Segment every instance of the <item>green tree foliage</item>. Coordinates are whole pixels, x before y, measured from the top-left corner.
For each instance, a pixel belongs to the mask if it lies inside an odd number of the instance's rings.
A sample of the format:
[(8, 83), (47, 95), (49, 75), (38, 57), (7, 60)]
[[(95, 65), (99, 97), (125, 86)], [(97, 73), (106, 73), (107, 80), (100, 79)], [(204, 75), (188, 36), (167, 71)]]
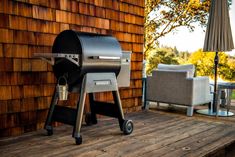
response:
[[(215, 52), (202, 52), (202, 50), (200, 48), (199, 50), (191, 54), (189, 58), (185, 63), (191, 63), (195, 65), (196, 67), (196, 75), (199, 76), (210, 76), (212, 79), (214, 76), (214, 62)], [(219, 53), (219, 57), (218, 76), (221, 78), (227, 80), (235, 80), (235, 59), (232, 57), (230, 57), (226, 54), (222, 52)]]
[(170, 64), (179, 64), (177, 57), (177, 56), (174, 51), (176, 49), (173, 49), (169, 47), (164, 47), (162, 48), (157, 48), (151, 51), (151, 52), (147, 59), (148, 60), (147, 65), (147, 74), (150, 74), (154, 68), (157, 68), (157, 66), (159, 63)]
[(196, 75), (199, 76), (211, 76), (213, 75), (214, 59), (215, 53), (211, 52), (203, 52), (202, 49), (199, 49), (199, 50), (191, 54), (189, 58), (187, 59), (189, 60), (185, 62), (187, 63), (191, 63), (195, 65), (196, 69)]
[(222, 60), (223, 62), (219, 64), (219, 73), (220, 77), (226, 80), (233, 81), (235, 81), (235, 59), (234, 57), (230, 57), (227, 55), (225, 55), (224, 58), (221, 59), (220, 57), (220, 61)]
[(195, 23), (199, 23), (201, 26), (205, 26), (207, 21), (208, 14), (210, 2), (210, 0), (205, 0), (201, 3), (200, 0), (146, 0), (145, 3), (145, 56), (149, 56), (148, 55), (152, 49), (156, 48), (158, 45), (158, 39), (175, 30), (176, 28), (184, 26), (188, 28), (189, 28), (189, 30), (193, 31), (195, 27)]
[(182, 64), (188, 61), (189, 56), (190, 58), (190, 53), (187, 51), (182, 51), (184, 52), (179, 52), (178, 57), (178, 61), (181, 65)]

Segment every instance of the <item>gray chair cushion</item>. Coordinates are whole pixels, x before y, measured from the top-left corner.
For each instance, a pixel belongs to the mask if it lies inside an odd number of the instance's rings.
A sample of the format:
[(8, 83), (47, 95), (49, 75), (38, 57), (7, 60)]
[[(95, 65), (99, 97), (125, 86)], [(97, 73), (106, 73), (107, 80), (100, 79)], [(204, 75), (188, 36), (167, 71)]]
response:
[(193, 64), (179, 65), (174, 65), (162, 64), (158, 64), (158, 70), (166, 70), (181, 71), (186, 71), (188, 72), (188, 76), (186, 77), (193, 78), (194, 76), (195, 70), (195, 66)]

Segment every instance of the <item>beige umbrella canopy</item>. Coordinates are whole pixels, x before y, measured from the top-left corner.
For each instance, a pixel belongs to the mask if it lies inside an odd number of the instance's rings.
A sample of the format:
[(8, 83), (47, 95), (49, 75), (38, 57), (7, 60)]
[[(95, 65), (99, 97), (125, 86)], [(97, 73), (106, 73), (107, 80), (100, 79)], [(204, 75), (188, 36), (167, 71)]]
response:
[(217, 80), (217, 69), (219, 60), (218, 53), (218, 52), (225, 51), (230, 51), (235, 48), (234, 47), (229, 17), (228, 4), (227, 0), (211, 0), (211, 4), (209, 14), (209, 18), (208, 20), (206, 34), (204, 44), (203, 51), (208, 51), (212, 52), (212, 51), (216, 52), (214, 63), (215, 63), (215, 73), (214, 90), (213, 105), (210, 110), (208, 114), (211, 115), (215, 115), (216, 111), (216, 100)]
[(217, 52), (222, 51), (230, 51), (235, 48), (234, 47), (231, 29), (229, 15), (228, 8), (228, 4), (227, 0), (211, 0), (211, 5), (209, 15), (209, 21), (208, 19), (206, 34), (204, 44), (203, 51)]

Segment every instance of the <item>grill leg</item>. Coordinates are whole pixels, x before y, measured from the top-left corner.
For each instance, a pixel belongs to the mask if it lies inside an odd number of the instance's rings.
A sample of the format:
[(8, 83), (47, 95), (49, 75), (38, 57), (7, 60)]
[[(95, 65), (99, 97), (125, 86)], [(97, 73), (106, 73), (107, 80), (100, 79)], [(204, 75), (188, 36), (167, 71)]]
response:
[(52, 135), (53, 133), (53, 128), (51, 122), (52, 124), (52, 118), (55, 106), (58, 102), (58, 93), (56, 92), (56, 88), (55, 88), (51, 103), (49, 111), (47, 117), (44, 127), (47, 131), (48, 135)]
[(97, 124), (97, 119), (94, 104), (95, 106), (94, 101), (94, 93), (89, 93), (90, 108), (91, 112), (91, 123), (93, 124)]
[(82, 122), (83, 113), (85, 104), (85, 100), (86, 96), (85, 86), (86, 82), (84, 78), (83, 80), (80, 94), (78, 105), (77, 103), (77, 111), (76, 120), (73, 132), (73, 137), (75, 138), (76, 142), (76, 144), (81, 144), (82, 142), (82, 137), (80, 133)]
[(134, 126), (132, 121), (130, 120), (126, 120), (125, 121), (123, 112), (122, 108), (120, 96), (118, 90), (114, 91), (112, 91), (113, 96), (115, 104), (117, 105), (118, 110), (119, 114), (118, 118), (119, 122), (120, 130), (123, 131), (124, 134), (127, 135), (131, 134), (133, 131)]
[(124, 121), (125, 121), (123, 112), (121, 102), (120, 96), (118, 91), (112, 91), (112, 94), (114, 99), (114, 103), (117, 105), (119, 114), (118, 119), (121, 132), (122, 130), (123, 132), (123, 125)]

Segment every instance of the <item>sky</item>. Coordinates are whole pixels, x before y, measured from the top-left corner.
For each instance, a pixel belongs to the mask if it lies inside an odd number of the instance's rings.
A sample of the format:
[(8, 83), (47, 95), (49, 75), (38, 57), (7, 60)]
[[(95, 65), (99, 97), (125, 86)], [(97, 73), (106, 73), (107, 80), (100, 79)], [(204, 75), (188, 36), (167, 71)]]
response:
[[(204, 30), (199, 26), (197, 26), (194, 32), (188, 32), (190, 31), (186, 28), (179, 28), (175, 33), (171, 33), (160, 39), (160, 45), (169, 46), (173, 47), (176, 46), (176, 48), (180, 51), (186, 51), (193, 52), (199, 49), (199, 48), (203, 48), (204, 41), (205, 35), (205, 27)], [(233, 40), (235, 45), (235, 0), (233, 0), (232, 3), (232, 5), (230, 11), (230, 19), (231, 27), (233, 35)], [(235, 56), (235, 50), (231, 51), (227, 53), (231, 55), (234, 56)]]

